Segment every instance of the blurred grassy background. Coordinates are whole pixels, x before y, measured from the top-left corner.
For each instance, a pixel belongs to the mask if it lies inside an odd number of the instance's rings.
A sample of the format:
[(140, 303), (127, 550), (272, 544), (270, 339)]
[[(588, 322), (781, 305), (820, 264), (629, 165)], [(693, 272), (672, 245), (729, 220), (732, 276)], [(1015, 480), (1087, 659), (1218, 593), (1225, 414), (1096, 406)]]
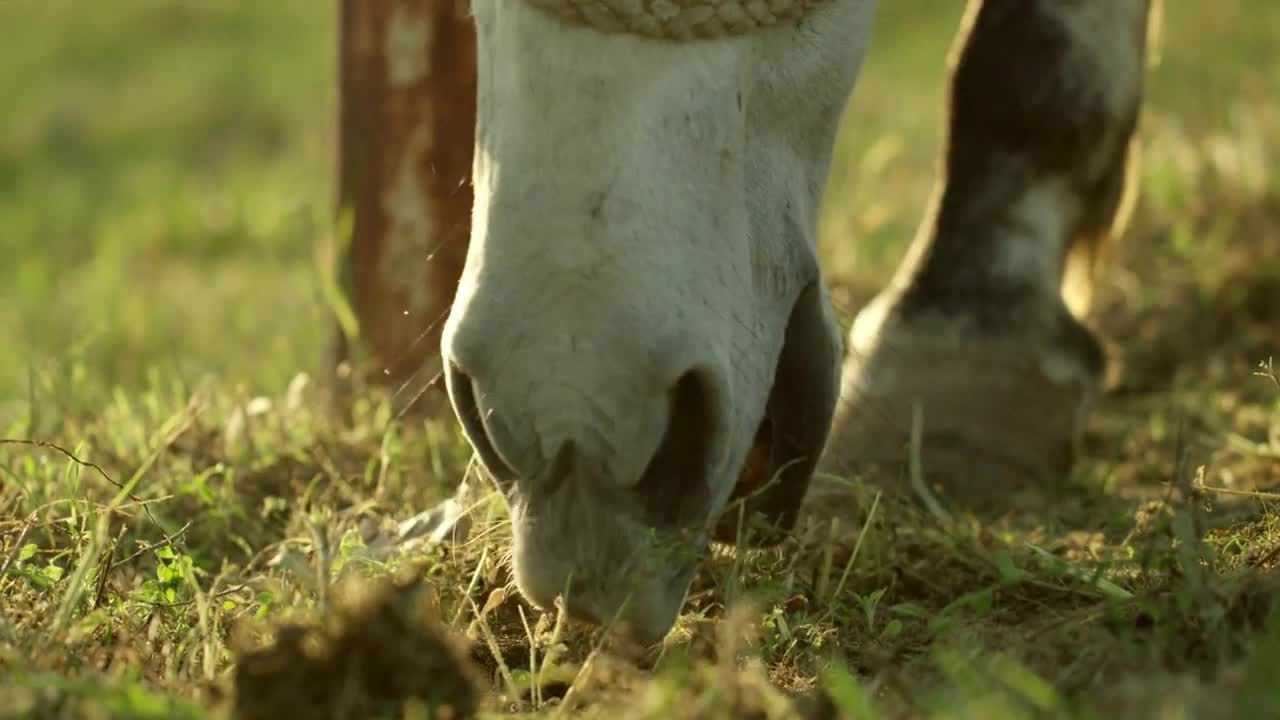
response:
[(0, 398), (26, 393), (29, 367), (39, 375), (74, 372), (77, 365), (108, 384), (138, 385), (153, 365), (178, 365), (186, 373), (216, 371), (259, 385), (278, 386), (299, 368), (315, 364), (326, 325), (312, 288), (313, 250), (328, 218), (335, 118), (334, 59), (336, 4), (296, 0), (260, 4), (123, 0), (106, 3), (20, 1), (0, 3), (0, 26), (9, 29), (0, 52), (0, 234), (0, 303), (9, 310), (0, 319)]
[[(168, 533), (183, 534), (175, 555), (141, 514), (120, 521), (111, 549), (103, 551), (116, 486), (43, 447), (7, 446), (0, 458), (0, 527), (8, 562), (25, 542), (1, 595), (0, 716), (5, 716), (7, 674), (26, 673), (17, 686), (83, 696), (90, 705), (134, 703), (121, 717), (186, 717), (139, 700), (142, 685), (189, 699), (232, 661), (221, 630), (245, 619), (315, 606), (309, 563), (284, 549), (313, 543), (319, 517), (338, 551), (328, 573), (356, 564), (369, 522), (396, 522), (450, 493), (467, 464), (468, 447), (442, 424), (392, 424), (389, 402), (359, 402), (350, 428), (290, 382), (296, 373), (321, 371), (329, 324), (320, 297), (321, 247), (329, 231), (336, 132), (336, 1), (280, 0), (254, 4), (219, 0), (0, 0), (0, 436), (57, 440), (86, 454), (119, 478), (133, 477)], [(937, 678), (933, 655), (955, 688), (931, 701), (948, 716), (1014, 717), (986, 687), (1004, 686), (1012, 657), (1039, 674), (1016, 678), (1042, 708), (1046, 682), (1066, 692), (1102, 689), (1131, 675), (1129, 706), (1105, 693), (1092, 699), (1111, 716), (1144, 717), (1123, 708), (1229, 707), (1243, 676), (1257, 696), (1273, 697), (1279, 633), (1267, 642), (1253, 623), (1275, 599), (1274, 585), (1226, 579), (1235, 570), (1276, 568), (1280, 519), (1250, 499), (1228, 508), (1229, 495), (1185, 495), (1185, 506), (1135, 505), (1131, 498), (1165, 497), (1190, 455), (1210, 468), (1200, 480), (1236, 495), (1280, 487), (1280, 380), (1252, 376), (1259, 363), (1280, 352), (1280, 201), (1271, 178), (1280, 158), (1280, 3), (1264, 0), (1179, 0), (1168, 4), (1142, 125), (1143, 185), (1137, 216), (1101, 287), (1096, 317), (1122, 373), (1094, 416), (1079, 474), (1083, 491), (971, 543), (902, 508), (854, 511), (844, 547), (866, 547), (844, 595), (782, 578), (774, 553), (714, 556), (700, 574), (703, 590), (681, 622), (695, 630), (718, 596), (737, 603), (740, 579), (761, 602), (769, 681), (792, 690), (809, 684), (817, 659), (843, 647), (862, 675), (913, 706)], [(913, 234), (933, 182), (944, 104), (945, 63), (962, 0), (880, 0), (880, 24), (841, 136), (823, 223), (824, 262), (847, 312), (883, 282)], [(435, 568), (455, 625), (483, 567), (475, 597), (504, 586), (505, 535), (490, 534)], [(1111, 607), (1059, 573), (1043, 547), (1135, 591), (1142, 616), (1110, 626)], [(1175, 524), (1213, 504), (1213, 565), (1194, 553), (1208, 550)], [(523, 605), (507, 601), (499, 630), (524, 657)], [(814, 544), (786, 567), (832, 567), (831, 544)], [(137, 547), (88, 582), (75, 571)], [(91, 599), (93, 607), (63, 636), (53, 626)], [(578, 663), (594, 645), (577, 630), (570, 656)], [(197, 612), (197, 588), (224, 602)], [(1247, 675), (1238, 663), (1252, 647), (1263, 647)], [(217, 379), (207, 394), (193, 388), (208, 373)], [(1032, 572), (1012, 586), (1005, 571)], [(283, 402), (246, 403), (259, 392)], [(108, 678), (120, 695), (97, 693)]]
[[(280, 388), (297, 371), (319, 368), (328, 327), (317, 289), (317, 246), (327, 230), (334, 164), (336, 3), (294, 0), (258, 3), (115, 0), (109, 3), (14, 0), (0, 4), (0, 99), (0, 349), (0, 421), (20, 404), (70, 376), (102, 389), (143, 385), (151, 367), (177, 368), (186, 378), (210, 371), (267, 392)], [(1233, 232), (1229, 216), (1210, 221), (1208, 230), (1186, 208), (1201, 206), (1206, 172), (1249, 191), (1252, 197), (1267, 196), (1280, 119), (1274, 100), (1280, 87), (1280, 4), (1261, 0), (1168, 3), (1161, 61), (1152, 74), (1143, 132), (1146, 155), (1143, 213), (1174, 218), (1158, 235), (1178, 241), (1140, 249), (1182, 262), (1218, 252)], [(872, 285), (883, 281), (913, 232), (929, 191), (942, 120), (945, 59), (963, 4), (957, 0), (884, 0), (879, 25), (843, 134), (826, 210), (823, 239), (828, 271), (838, 280)]]

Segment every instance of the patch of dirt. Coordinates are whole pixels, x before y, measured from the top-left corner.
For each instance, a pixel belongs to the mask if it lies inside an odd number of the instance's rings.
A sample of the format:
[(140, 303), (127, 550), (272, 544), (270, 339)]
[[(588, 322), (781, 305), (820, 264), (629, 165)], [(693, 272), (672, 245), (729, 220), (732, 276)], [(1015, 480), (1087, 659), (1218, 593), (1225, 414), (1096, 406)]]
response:
[(431, 717), (458, 720), (474, 717), (479, 704), (476, 673), (466, 658), (466, 650), (437, 620), (431, 589), (415, 577), (394, 580), (351, 577), (336, 588), (332, 614), (318, 621), (284, 623), (272, 629), (273, 640), (265, 646), (240, 650), (234, 675), (230, 717), (234, 720), (277, 720), (285, 717), (351, 719), (401, 717), (407, 704), (417, 704)]

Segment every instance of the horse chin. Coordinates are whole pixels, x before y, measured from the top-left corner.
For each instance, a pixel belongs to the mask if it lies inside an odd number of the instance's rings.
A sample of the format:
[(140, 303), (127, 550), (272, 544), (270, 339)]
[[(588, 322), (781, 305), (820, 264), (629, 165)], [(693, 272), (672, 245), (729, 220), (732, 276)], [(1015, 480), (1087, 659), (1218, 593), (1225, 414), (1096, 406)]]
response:
[(656, 530), (640, 519), (600, 502), (598, 495), (588, 487), (567, 483), (565, 489), (534, 502), (516, 502), (511, 508), (514, 580), (523, 597), (548, 613), (556, 611), (556, 597), (560, 598), (569, 617), (608, 627), (645, 645), (661, 640), (675, 622), (707, 540), (706, 533), (696, 529)]

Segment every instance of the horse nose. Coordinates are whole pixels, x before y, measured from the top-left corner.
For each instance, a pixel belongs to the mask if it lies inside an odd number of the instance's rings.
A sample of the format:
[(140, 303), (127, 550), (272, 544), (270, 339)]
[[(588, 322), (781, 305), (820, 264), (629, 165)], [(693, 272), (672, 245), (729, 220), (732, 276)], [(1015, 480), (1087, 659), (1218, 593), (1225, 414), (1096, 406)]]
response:
[[(540, 490), (551, 490), (574, 470), (581, 471), (592, 465), (586, 458), (601, 455), (604, 443), (598, 438), (591, 440), (569, 430), (566, 422), (555, 423), (544, 421), (539, 425), (514, 420), (516, 416), (528, 409), (513, 402), (495, 401), (491, 394), (451, 358), (445, 364), (445, 382), (451, 404), (467, 438), (484, 466), (504, 489), (519, 481)], [(589, 441), (591, 450), (585, 452), (579, 448)], [(549, 437), (550, 443), (538, 442)], [(602, 474), (598, 468), (595, 474)]]
[[(446, 356), (446, 387), (463, 431), (485, 467), (506, 490), (514, 488), (535, 498), (556, 493), (568, 482), (615, 509), (625, 510), (655, 527), (683, 526), (701, 520), (712, 500), (712, 488), (707, 484), (727, 435), (723, 375), (708, 363), (687, 366), (671, 380), (646, 386), (635, 378), (658, 375), (643, 368), (637, 357), (627, 373), (582, 388), (580, 379), (594, 375), (586, 370), (561, 376), (550, 369), (539, 379), (499, 383), (496, 378), (473, 376), (456, 356)], [(577, 358), (578, 365), (588, 362), (608, 363), (604, 358)], [(522, 388), (523, 393), (507, 392), (503, 385)]]
[[(491, 410), (481, 406), (475, 381), (453, 360), (445, 358), (445, 384), (450, 403), (467, 439), (479, 457), (482, 464), (499, 483), (506, 485), (515, 481), (522, 474), (516, 469), (517, 465), (506, 459), (515, 450), (507, 422)], [(507, 455), (497, 449), (500, 441), (505, 448)]]
[(657, 527), (681, 527), (702, 519), (712, 500), (712, 489), (708, 482), (716, 461), (717, 450), (727, 432), (720, 394), (712, 372), (702, 367), (684, 371), (666, 393), (667, 417), (663, 434), (656, 450), (648, 459), (633, 491), (645, 518)]

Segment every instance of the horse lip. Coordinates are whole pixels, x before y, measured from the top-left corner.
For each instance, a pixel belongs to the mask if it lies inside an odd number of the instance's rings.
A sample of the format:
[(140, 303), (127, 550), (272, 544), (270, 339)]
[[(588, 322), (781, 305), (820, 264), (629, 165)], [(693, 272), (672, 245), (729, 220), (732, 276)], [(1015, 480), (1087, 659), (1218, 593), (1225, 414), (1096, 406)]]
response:
[(671, 629), (679, 615), (689, 583), (699, 564), (692, 553), (682, 552), (692, 542), (705, 547), (707, 533), (657, 530), (659, 545), (652, 544), (654, 529), (636, 518), (619, 516), (612, 511), (588, 506), (585, 510), (597, 512), (597, 520), (617, 529), (618, 535), (608, 545), (614, 548), (615, 555), (576, 565), (565, 557), (564, 536), (540, 535), (536, 510), (517, 518), (516, 531), (540, 546), (535, 556), (516, 557), (518, 585), (527, 599), (545, 610), (553, 610), (558, 596), (570, 617), (600, 626), (648, 645), (660, 641)]

